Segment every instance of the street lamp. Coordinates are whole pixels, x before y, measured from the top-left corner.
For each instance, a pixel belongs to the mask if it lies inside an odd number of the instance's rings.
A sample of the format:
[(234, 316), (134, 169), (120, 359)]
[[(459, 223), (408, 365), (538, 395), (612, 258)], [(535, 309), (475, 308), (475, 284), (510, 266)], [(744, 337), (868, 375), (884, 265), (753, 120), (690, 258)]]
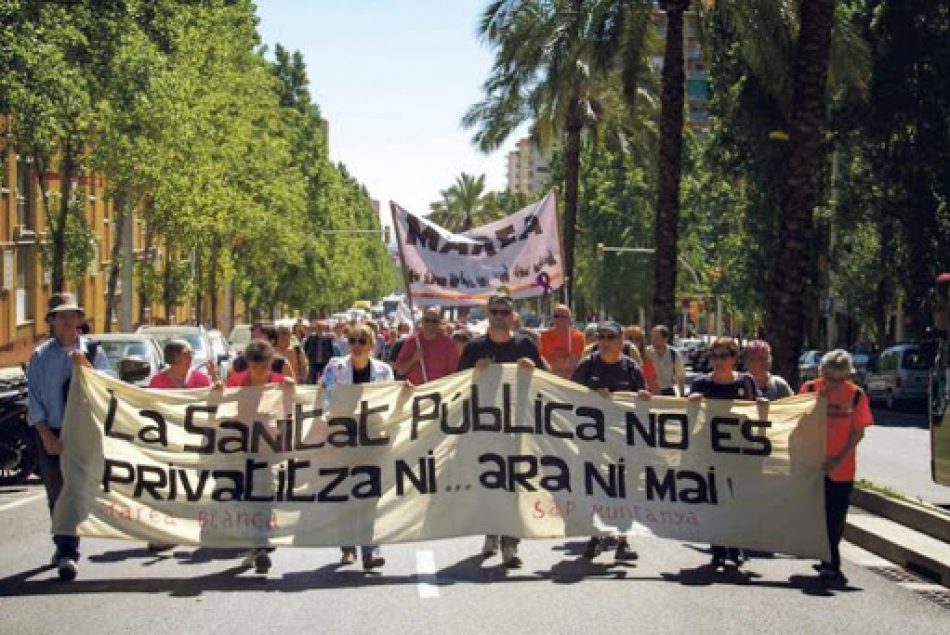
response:
[[(648, 254), (655, 254), (655, 248), (628, 247), (617, 247), (607, 246), (602, 243), (597, 243), (596, 247), (597, 259), (602, 260), (605, 252)], [(695, 294), (697, 297), (704, 298), (708, 295), (703, 289), (698, 272), (681, 255), (677, 254), (678, 261), (690, 274), (696, 287)], [(717, 293), (716, 297), (716, 336), (721, 335), (722, 328), (721, 311), (721, 300)], [(684, 333), (686, 324), (686, 315), (687, 309), (684, 309)]]

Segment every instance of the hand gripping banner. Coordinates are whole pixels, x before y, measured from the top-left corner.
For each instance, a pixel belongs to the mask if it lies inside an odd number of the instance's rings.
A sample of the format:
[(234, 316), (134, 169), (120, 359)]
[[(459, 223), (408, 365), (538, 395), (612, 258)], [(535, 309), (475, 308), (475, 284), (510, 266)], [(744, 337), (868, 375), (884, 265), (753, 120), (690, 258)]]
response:
[(483, 372), (465, 371), (416, 388), (400, 382), (336, 387), (329, 413), (321, 412), (322, 395), (312, 387), (149, 392), (80, 368), (68, 402), (62, 463), (66, 484), (54, 511), (54, 533), (220, 547), (382, 544), (480, 534), (503, 534), (527, 538), (555, 538), (619, 532), (733, 546), (819, 558), (828, 557), (823, 498), (824, 401), (816, 395), (797, 396), (769, 404), (707, 400), (700, 404), (663, 396), (644, 401), (619, 392), (610, 399), (546, 372), (496, 365)]

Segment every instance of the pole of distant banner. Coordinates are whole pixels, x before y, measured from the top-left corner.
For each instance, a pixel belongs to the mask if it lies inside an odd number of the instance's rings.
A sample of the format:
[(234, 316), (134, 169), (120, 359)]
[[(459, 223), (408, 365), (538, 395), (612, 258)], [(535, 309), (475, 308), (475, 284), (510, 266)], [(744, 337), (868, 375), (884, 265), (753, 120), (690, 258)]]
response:
[(394, 231), (397, 239), (397, 244), (402, 270), (404, 284), (410, 312), (414, 319), (414, 313), (413, 298), (411, 288), (411, 282), (409, 278), (403, 248), (403, 237), (401, 233), (398, 215), (398, 205), (390, 200), (391, 211)]
[[(558, 221), (557, 225), (558, 235), (557, 237), (558, 243), (561, 247), (561, 264), (563, 287), (562, 285), (563, 292), (564, 304), (570, 308), (572, 315), (574, 311), (573, 300), (569, 293), (569, 282), (568, 273), (564, 268), (564, 258), (566, 251), (562, 241), (561, 222), (562, 216), (558, 213), (559, 189), (557, 186), (553, 186), (548, 194), (555, 197), (555, 214)], [(552, 309), (549, 301), (548, 312), (550, 313)]]

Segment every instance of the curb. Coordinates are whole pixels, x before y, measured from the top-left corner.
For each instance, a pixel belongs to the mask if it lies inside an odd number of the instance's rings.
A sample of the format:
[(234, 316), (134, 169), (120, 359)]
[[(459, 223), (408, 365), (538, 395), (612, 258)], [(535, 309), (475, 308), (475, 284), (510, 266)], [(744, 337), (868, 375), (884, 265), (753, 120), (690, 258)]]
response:
[[(844, 538), (862, 548), (905, 568), (950, 588), (950, 563), (930, 556), (911, 546), (912, 540), (904, 540), (886, 531), (873, 531), (858, 519), (853, 521), (849, 519), (845, 527)], [(900, 525), (908, 531), (916, 532), (950, 545), (950, 516), (920, 506), (889, 498), (869, 490), (855, 487), (852, 494), (851, 503), (871, 514)]]
[(950, 516), (939, 511), (929, 509), (923, 504), (910, 503), (897, 499), (887, 497), (875, 491), (855, 486), (852, 492), (850, 500), (851, 504), (874, 514), (891, 520), (912, 529), (946, 543), (950, 543)]

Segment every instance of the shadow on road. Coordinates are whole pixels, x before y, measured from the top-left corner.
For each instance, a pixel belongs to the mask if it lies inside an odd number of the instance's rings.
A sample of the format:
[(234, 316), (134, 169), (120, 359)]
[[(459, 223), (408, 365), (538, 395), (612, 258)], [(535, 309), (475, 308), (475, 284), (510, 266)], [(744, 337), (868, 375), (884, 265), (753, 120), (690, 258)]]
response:
[(929, 424), (926, 411), (918, 412), (912, 412), (889, 410), (878, 408), (873, 408), (874, 425), (884, 427), (929, 429)]

